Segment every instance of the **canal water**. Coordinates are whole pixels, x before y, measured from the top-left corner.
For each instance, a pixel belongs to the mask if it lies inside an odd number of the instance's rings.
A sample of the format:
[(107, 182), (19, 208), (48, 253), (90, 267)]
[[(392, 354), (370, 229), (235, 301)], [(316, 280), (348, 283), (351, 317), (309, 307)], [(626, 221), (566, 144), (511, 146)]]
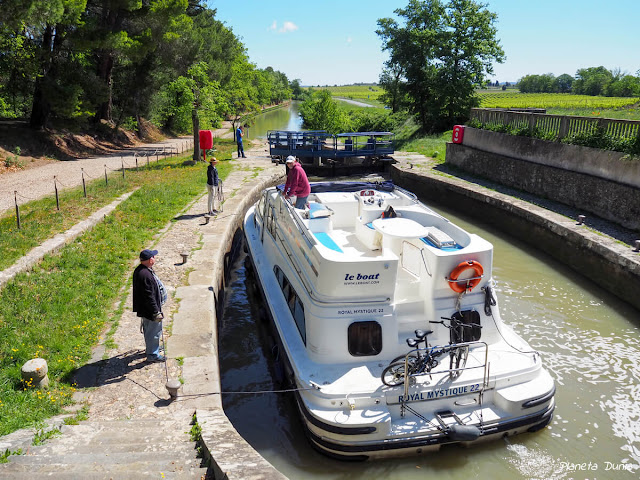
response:
[(299, 101), (293, 101), (286, 107), (278, 108), (259, 115), (253, 119), (250, 127), (246, 129), (245, 134), (246, 139), (265, 138), (268, 130), (284, 130), (297, 131), (302, 129), (302, 119), (299, 115)]
[[(614, 479), (639, 478), (640, 471), (640, 313), (548, 256), (490, 227), (441, 207), (435, 207), (439, 212), (468, 231), (481, 236), (494, 244), (494, 272), (502, 317), (543, 356), (543, 361), (557, 383), (555, 416), (550, 426), (539, 432), (521, 435), (470, 448), (449, 446), (426, 456), (363, 463), (347, 463), (328, 458), (312, 449), (305, 438), (291, 394), (267, 393), (281, 388), (264, 320), (265, 311), (251, 273), (245, 267), (245, 256), (241, 254), (228, 287), (224, 314), (219, 323), (220, 360), (223, 392), (234, 392), (222, 395), (225, 412), (243, 437), (274, 466), (292, 480), (401, 480), (432, 478), (458, 480), (476, 478), (497, 480), (526, 479)], [(275, 110), (257, 118), (248, 135), (265, 136), (268, 129), (299, 130), (301, 122), (295, 102), (291, 107)]]
[[(452, 479), (489, 478), (493, 480), (530, 479), (615, 479), (638, 478), (640, 459), (640, 334), (638, 312), (546, 255), (474, 220), (436, 208), (450, 220), (492, 242), (494, 246), (494, 273), (503, 318), (543, 356), (543, 361), (556, 381), (557, 388), (555, 417), (549, 427), (533, 434), (525, 434), (469, 448), (448, 446), (433, 454), (417, 457), (360, 463), (349, 463), (330, 459), (312, 449), (305, 438), (292, 398), (284, 393), (229, 393), (222, 395), (225, 412), (243, 437), (272, 464), (292, 480)], [(240, 256), (227, 292), (225, 311), (219, 325), (220, 358), (223, 392), (268, 392), (280, 389), (264, 322), (265, 311), (251, 273), (245, 267), (244, 258)]]

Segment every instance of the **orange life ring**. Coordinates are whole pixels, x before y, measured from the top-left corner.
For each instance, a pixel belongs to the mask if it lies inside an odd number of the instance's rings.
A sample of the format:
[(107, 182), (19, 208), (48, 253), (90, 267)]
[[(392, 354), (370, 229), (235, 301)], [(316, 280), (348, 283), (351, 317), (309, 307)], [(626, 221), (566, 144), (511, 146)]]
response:
[[(452, 290), (458, 293), (462, 293), (466, 290), (470, 291), (479, 284), (484, 271), (482, 266), (479, 262), (472, 260), (462, 262), (450, 272), (449, 285)], [(479, 277), (472, 280), (464, 279), (457, 281), (461, 273), (468, 269), (473, 269), (474, 273), (473, 277)]]

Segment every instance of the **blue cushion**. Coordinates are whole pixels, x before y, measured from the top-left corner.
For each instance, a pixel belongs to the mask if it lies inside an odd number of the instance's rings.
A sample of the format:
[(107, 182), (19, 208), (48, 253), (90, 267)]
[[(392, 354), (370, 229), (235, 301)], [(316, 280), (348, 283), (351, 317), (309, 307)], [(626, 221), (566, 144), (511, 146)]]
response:
[(314, 202), (309, 202), (309, 207), (308, 218), (312, 219), (315, 218), (320, 218), (327, 217), (333, 214), (333, 210), (326, 206), (322, 204)]
[(314, 233), (315, 237), (319, 240), (321, 244), (330, 249), (340, 253), (344, 253), (340, 248), (335, 242), (329, 235), (328, 233), (324, 232), (318, 232)]
[(433, 247), (438, 248), (444, 251), (453, 251), (462, 249), (463, 247), (457, 244), (453, 246), (447, 246), (439, 247), (427, 237), (422, 237), (421, 239), (424, 243)]

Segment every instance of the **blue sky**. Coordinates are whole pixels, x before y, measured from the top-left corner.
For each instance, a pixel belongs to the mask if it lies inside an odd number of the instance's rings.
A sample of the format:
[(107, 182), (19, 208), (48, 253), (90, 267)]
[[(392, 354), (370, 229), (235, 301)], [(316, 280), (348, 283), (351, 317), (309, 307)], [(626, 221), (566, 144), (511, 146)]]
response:
[[(377, 82), (386, 55), (381, 50), (381, 40), (375, 33), (378, 18), (394, 16), (393, 11), (408, 5), (408, 0), (246, 0), (234, 2), (227, 0), (208, 0), (209, 7), (217, 9), (217, 18), (225, 23), (242, 41), (247, 49), (250, 60), (260, 68), (272, 67), (285, 73), (290, 80), (299, 78), (303, 85), (339, 85), (360, 82)], [(524, 75), (551, 73), (557, 76), (564, 73), (574, 75), (577, 69), (601, 65), (633, 74), (640, 70), (640, 0), (485, 0), (489, 9), (498, 15), (498, 37), (507, 57), (504, 63), (495, 65), (492, 80), (515, 82)]]

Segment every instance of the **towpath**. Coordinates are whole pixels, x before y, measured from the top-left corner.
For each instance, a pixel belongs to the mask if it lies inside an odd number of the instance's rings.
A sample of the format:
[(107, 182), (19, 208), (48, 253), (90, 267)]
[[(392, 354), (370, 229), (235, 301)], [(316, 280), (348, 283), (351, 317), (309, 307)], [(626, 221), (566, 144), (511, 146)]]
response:
[[(15, 207), (15, 192), (17, 192), (18, 204), (41, 198), (54, 193), (54, 176), (62, 187), (68, 188), (80, 186), (82, 182), (82, 171), (86, 173), (87, 179), (102, 177), (106, 168), (108, 172), (121, 169), (124, 161), (125, 168), (134, 168), (136, 156), (139, 162), (146, 162), (147, 156), (153, 160), (158, 156), (162, 157), (171, 151), (183, 152), (193, 145), (193, 137), (167, 138), (160, 142), (143, 144), (121, 150), (110, 154), (74, 160), (55, 162), (39, 167), (0, 175), (0, 214)], [(234, 138), (231, 129), (231, 122), (223, 122), (222, 127), (213, 131), (215, 138)]]

